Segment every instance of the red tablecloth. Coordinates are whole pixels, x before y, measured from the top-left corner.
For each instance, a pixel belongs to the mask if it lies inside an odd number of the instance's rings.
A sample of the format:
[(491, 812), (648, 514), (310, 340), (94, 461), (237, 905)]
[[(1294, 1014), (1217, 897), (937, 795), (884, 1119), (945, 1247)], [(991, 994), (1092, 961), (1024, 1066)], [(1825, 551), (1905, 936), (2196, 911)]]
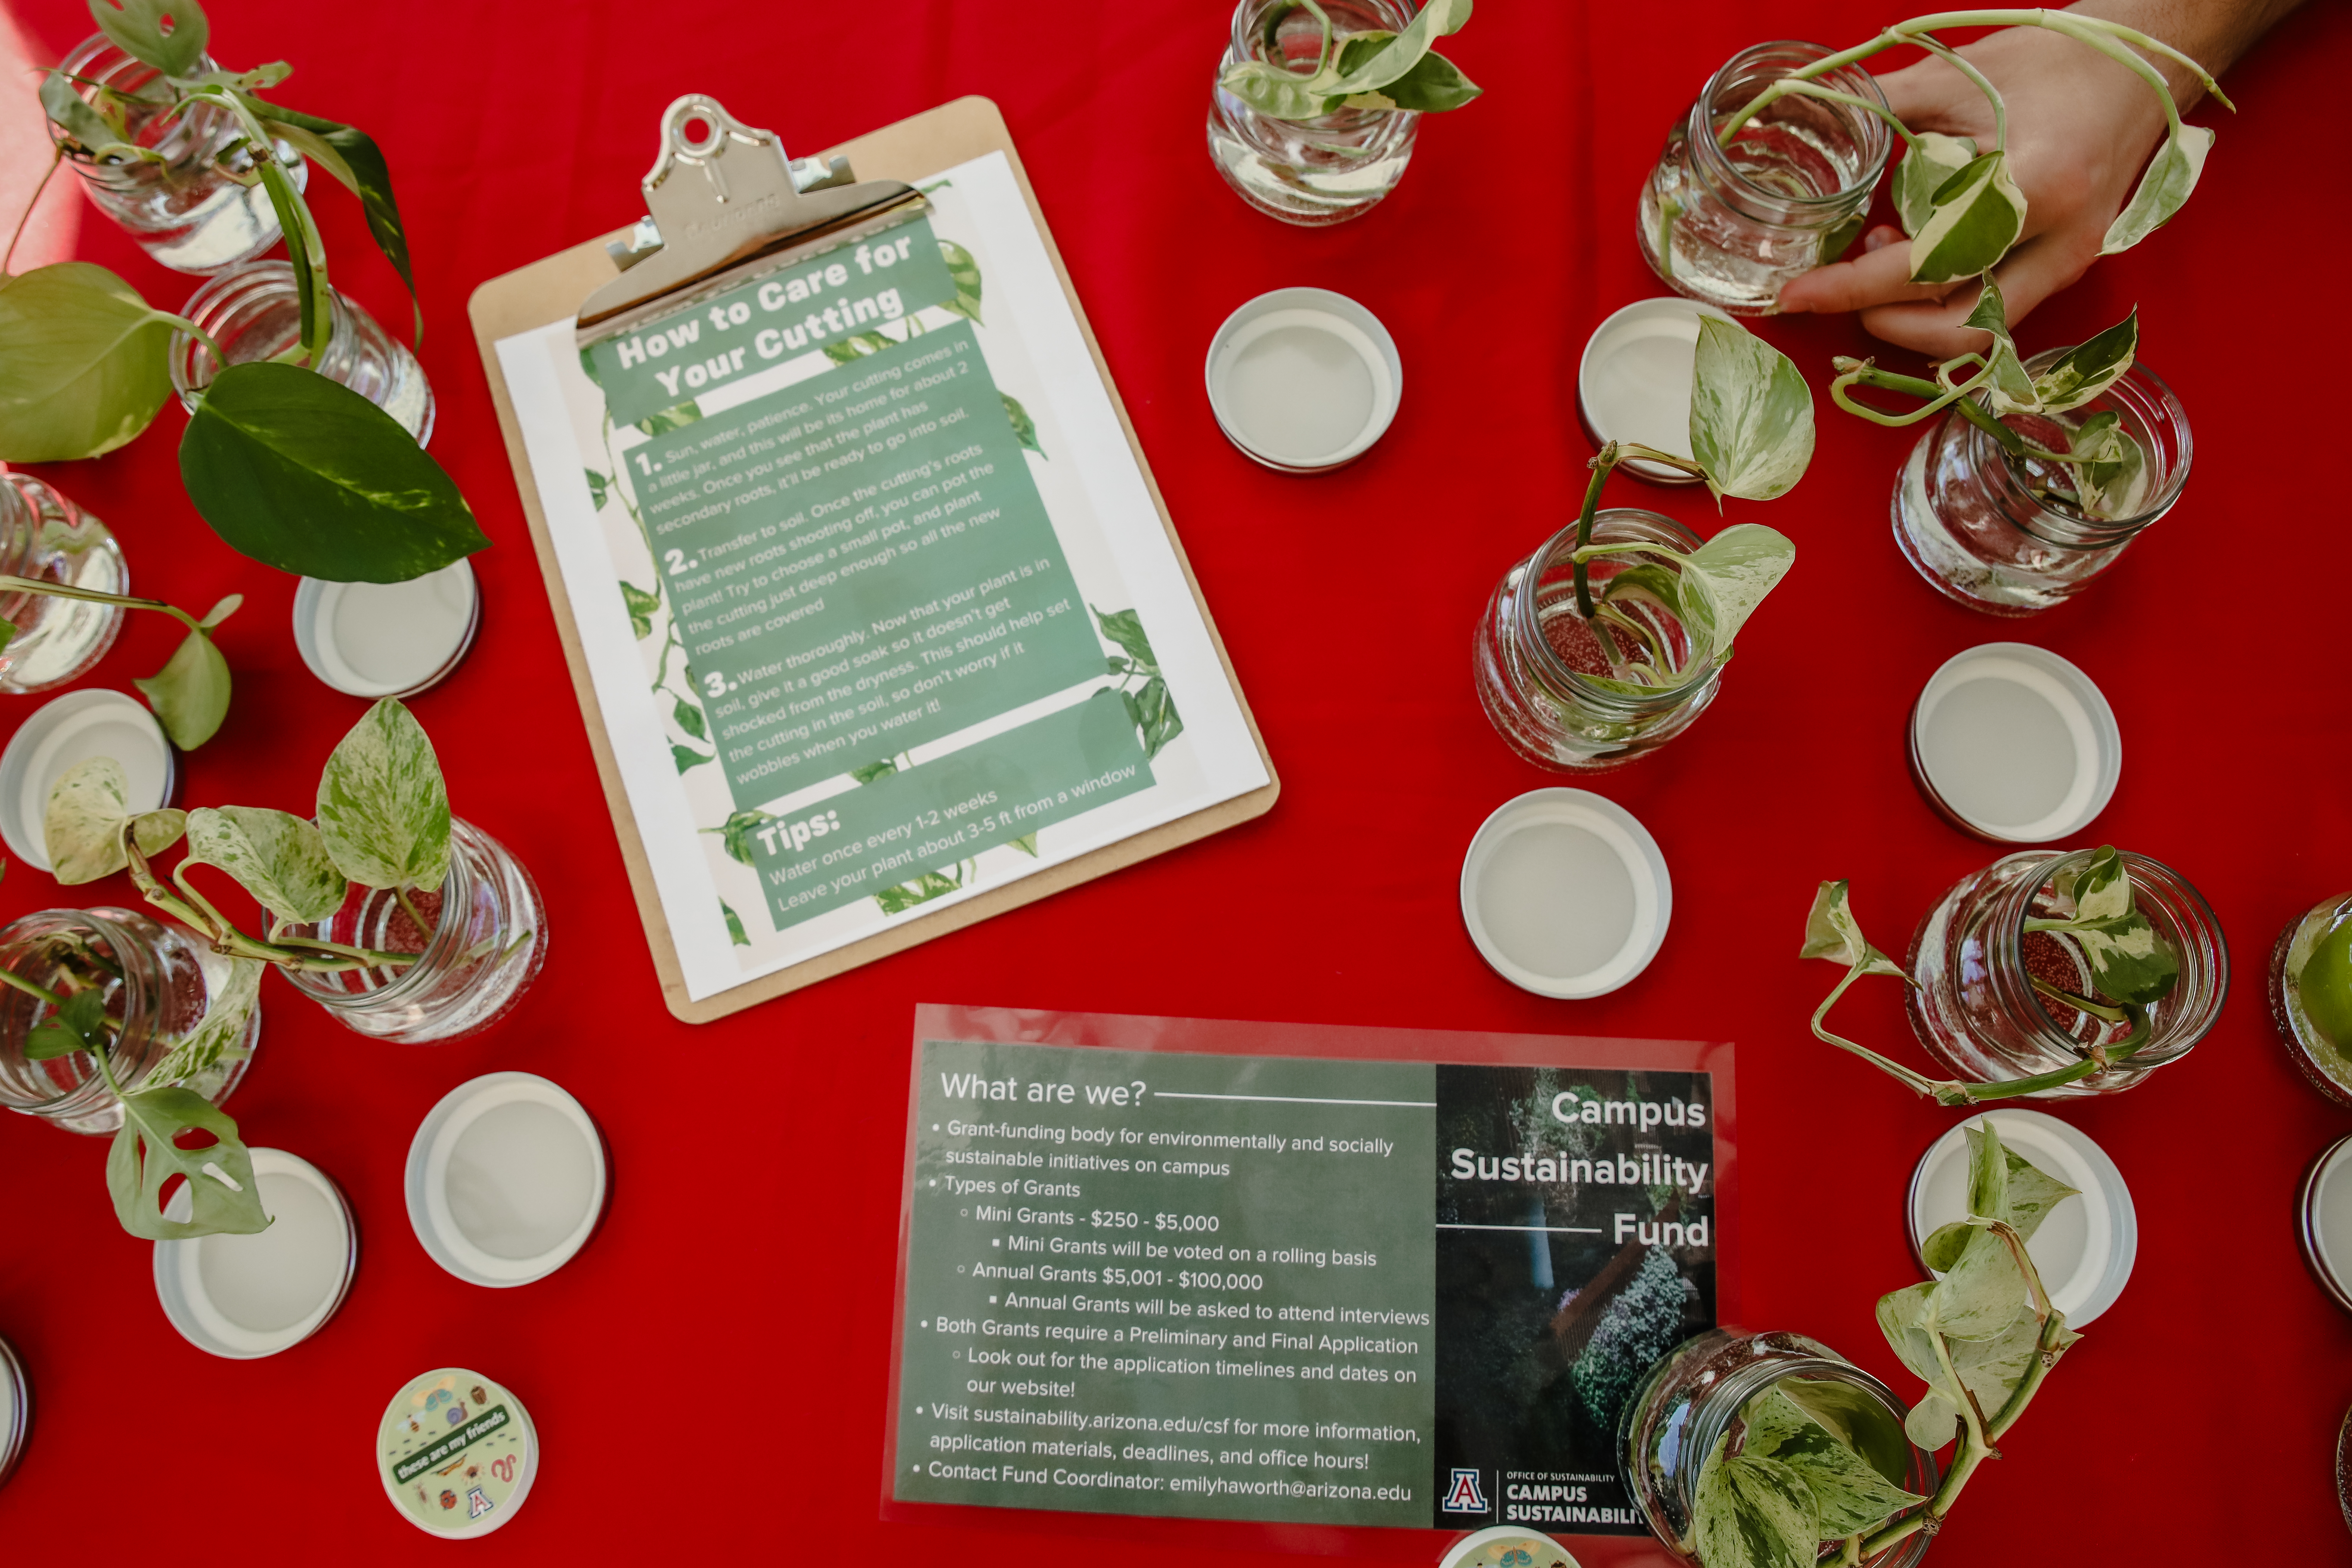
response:
[[(1512, 989), (1478, 960), (1456, 912), (1459, 857), (1487, 811), (1549, 777), (1517, 761), (1486, 725), (1470, 688), (1470, 629), (1499, 573), (1570, 516), (1589, 453), (1573, 409), (1576, 354), (1603, 313), (1659, 289), (1633, 245), (1633, 201), (1664, 133), (1714, 66), (1765, 35), (1858, 39), (1898, 11), (1819, 0), (1769, 21), (1737, 5), (1486, 7), (1451, 50), (1488, 96), (1427, 124), (1402, 190), (1364, 221), (1307, 233), (1248, 212), (1210, 167), (1201, 132), (1223, 6), (1057, 7), (971, 0), (684, 10), (615, 5), (333, 7), (213, 0), (217, 56), (296, 64), (280, 100), (368, 127), (395, 170), (431, 327), (423, 355), (442, 403), (435, 445), (497, 545), (478, 559), (487, 616), (471, 659), (414, 708), (437, 740), (457, 811), (513, 847), (548, 896), (552, 949), (526, 1004), (489, 1034), (444, 1049), (370, 1044), (269, 979), (264, 1049), (232, 1106), (250, 1139), (310, 1157), (350, 1195), (363, 1239), (352, 1298), (317, 1338), (273, 1360), (226, 1363), (184, 1344), (156, 1306), (148, 1249), (115, 1226), (98, 1142), (0, 1117), (0, 1321), (37, 1388), (31, 1450), (0, 1499), (0, 1542), (16, 1563), (195, 1549), (267, 1561), (412, 1561), (421, 1543), (384, 1502), (367, 1449), (383, 1403), (414, 1373), (450, 1362), (490, 1372), (527, 1399), (547, 1454), (533, 1500), (489, 1550), (511, 1558), (1033, 1563), (1054, 1543), (1025, 1531), (882, 1525), (876, 1517), (912, 1005), (918, 999), (1119, 1012), (1734, 1039), (1739, 1043), (1747, 1321), (1813, 1333), (1909, 1390), (1871, 1320), (1875, 1297), (1913, 1279), (1901, 1208), (1912, 1162), (1951, 1117), (1808, 1037), (1804, 1020), (1835, 973), (1793, 956), (1813, 882), (1846, 875), (1871, 934), (1895, 947), (1940, 889), (1997, 853), (1937, 821), (1906, 775), (1902, 723), (1927, 674), (1964, 646), (2018, 636), (2071, 658), (2105, 687), (2129, 743), (2120, 790), (2092, 834), (2175, 865), (2220, 911), (2237, 967), (2223, 1020), (2194, 1055), (2122, 1100), (2057, 1107), (2116, 1156), (2137, 1196), (2142, 1239), (2130, 1290), (2068, 1359), (1937, 1542), (1937, 1563), (2212, 1560), (2261, 1538), (2300, 1563), (2344, 1553), (2330, 1457), (2352, 1388), (2352, 1328), (2305, 1275), (2293, 1234), (2302, 1166), (2352, 1121), (2298, 1081), (2266, 1020), (2263, 967), (2282, 924), (2352, 880), (2339, 610), (2352, 551), (2318, 461), (2341, 455), (2325, 286), (2348, 230), (2325, 105), (2352, 58), (2352, 10), (2315, 2), (2239, 68), (2204, 187), (2177, 223), (2032, 318), (2027, 346), (2065, 342), (2142, 306), (2147, 355), (2191, 411), (2200, 458), (2184, 502), (2076, 604), (2027, 623), (1993, 623), (1931, 594), (1892, 545), (1885, 500), (1909, 437), (1821, 409), (1819, 456), (1792, 498), (1734, 513), (1783, 529), (1802, 558), (1747, 631), (1717, 704), (1670, 750), (1596, 784), (1651, 826), (1676, 878), (1675, 925), (1650, 971), (1608, 998), (1556, 1004)], [(969, 91), (1002, 104), (1285, 782), (1274, 813), (1245, 827), (709, 1026), (679, 1026), (662, 1008), (463, 309), (477, 283), (632, 218), (663, 105), (698, 89), (804, 153)], [(177, 406), (127, 452), (41, 470), (118, 531), (140, 588), (192, 606), (246, 593), (220, 640), (238, 676), (227, 727), (184, 765), (181, 802), (309, 807), (322, 757), (364, 708), (309, 677), (288, 633), (293, 582), (231, 553), (200, 523), (176, 481)], [(399, 1173), (417, 1121), (456, 1082), (501, 1068), (542, 1072), (577, 1093), (610, 1137), (617, 1193), (600, 1237), (558, 1275), (513, 1292), (462, 1285), (427, 1260), (406, 1225)], [(1402, 417), (1367, 458), (1329, 478), (1286, 479), (1244, 461), (1215, 430), (1199, 368), (1213, 327), (1243, 299), (1292, 283), (1341, 289), (1391, 325), (1409, 369)], [(349, 199), (314, 185), (340, 283), (391, 323), (407, 312)], [(92, 213), (79, 246), (169, 308), (192, 290)], [(1832, 353), (1870, 352), (1851, 321), (1795, 319), (1760, 324), (1822, 386)], [(0, 887), (0, 915), (136, 897), (124, 882), (66, 892), (21, 866)], [(165, 658), (177, 630), (137, 616), (91, 683), (122, 687)], [(23, 21), (58, 52), (89, 30), (79, 0), (21, 0)], [(1851, 1030), (1911, 1049), (1894, 985), (1849, 1002)], [(1717, 527), (1704, 496), (1617, 482), (1611, 498)], [(1062, 1538), (1060, 1546), (1147, 1563), (1274, 1560)], [(2, 734), (36, 704), (0, 703)]]

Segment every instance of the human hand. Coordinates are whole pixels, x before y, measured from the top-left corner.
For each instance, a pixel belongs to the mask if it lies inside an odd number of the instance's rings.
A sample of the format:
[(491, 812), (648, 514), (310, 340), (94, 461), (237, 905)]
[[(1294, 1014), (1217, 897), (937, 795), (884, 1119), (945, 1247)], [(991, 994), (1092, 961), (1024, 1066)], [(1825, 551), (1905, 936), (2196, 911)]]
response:
[[(2090, 47), (2053, 30), (2021, 26), (1996, 33), (1958, 51), (1993, 83), (2007, 102), (2011, 168), (2028, 207), (2021, 240), (1995, 269), (2012, 327), (2046, 298), (2078, 279), (2098, 256), (2108, 226), (2127, 202), (2168, 125), (2162, 104), (2144, 79)], [(1983, 332), (1961, 327), (1979, 291), (1975, 281), (1918, 285), (1910, 281), (1910, 242), (1898, 229), (1882, 225), (1862, 237), (1860, 257), (1817, 268), (1785, 285), (1779, 302), (1785, 312), (1860, 310), (1864, 327), (1874, 336), (1939, 360), (1984, 349)], [(1972, 136), (1982, 150), (1993, 146), (1994, 120), (1986, 97), (1948, 63), (1931, 58), (1878, 79), (1891, 109), (1912, 131)]]

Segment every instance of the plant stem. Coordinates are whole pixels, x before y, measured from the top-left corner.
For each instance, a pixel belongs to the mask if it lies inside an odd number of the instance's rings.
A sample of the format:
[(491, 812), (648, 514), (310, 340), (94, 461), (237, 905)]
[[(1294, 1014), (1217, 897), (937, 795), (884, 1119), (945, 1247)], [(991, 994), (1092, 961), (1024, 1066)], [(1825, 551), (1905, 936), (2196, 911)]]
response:
[(63, 144), (53, 143), (53, 159), (49, 169), (44, 174), (17, 224), (5, 252), (0, 254), (0, 277), (5, 276), (16, 247), (29, 222), (48, 183), (64, 159)]
[(2006, 102), (1996, 87), (1969, 61), (1954, 50), (1931, 36), (1922, 36), (1916, 40), (1919, 47), (1957, 70), (1979, 89), (1990, 105), (1995, 121), (1994, 152), (2003, 152), (2006, 146)]
[(66, 584), (0, 574), (0, 592), (18, 592), (125, 607), (154, 610), (171, 615), (193, 632), (204, 629), (196, 619), (175, 606), (160, 600), (109, 594)]
[(2099, 1004), (2030, 975), (2029, 981), (2035, 991), (2079, 1012), (2114, 1023), (2129, 1022), (2127, 1014), (2120, 1010)]
[(1882, 118), (1908, 147), (1916, 148), (1919, 139), (1885, 106), (1854, 95), (1822, 87), (1810, 81), (1789, 84), (1788, 93), (1848, 105)]
[(175, 868), (173, 880), (187, 897), (180, 897), (158, 879), (145, 853), (138, 847), (131, 821), (124, 822), (122, 841), (131, 879), (147, 901), (208, 938), (215, 953), (257, 960), (281, 968), (316, 973), (341, 973), (373, 967), (395, 967), (415, 963), (422, 954), (383, 952), (332, 944), (303, 942), (352, 956), (332, 960), (321, 959), (288, 945), (258, 940), (242, 931), (180, 876), (185, 866)]
[(1988, 1441), (1998, 1441), (2023, 1414), (2048, 1373), (2067, 1347), (2060, 1338), (2067, 1332), (2063, 1313), (2053, 1308), (2043, 1321), (2037, 1342), (2037, 1353), (2029, 1361), (2026, 1374), (2000, 1409), (1994, 1415), (1986, 1429)]
[(1985, 26), (2042, 26), (2072, 37), (2122, 61), (2150, 81), (2165, 103), (2169, 125), (2178, 130), (2178, 110), (2162, 76), (2116, 39), (2167, 57), (2192, 70), (2207, 91), (2228, 109), (2233, 106), (2201, 65), (2174, 47), (2127, 27), (2103, 19), (2046, 10), (1996, 9), (1939, 13), (1913, 18), (1888, 27), (1872, 40), (1802, 67), (1765, 88), (1748, 104), (1734, 114), (1718, 133), (1718, 145), (1728, 146), (1735, 133), (1755, 115), (1791, 90), (1793, 83), (1810, 81), (1899, 44), (1911, 43), (1925, 47), (1923, 37), (1944, 29)]
[(1820, 1005), (1811, 1018), (1811, 1031), (1817, 1037), (1856, 1055), (1890, 1074), (1919, 1094), (1943, 1099), (1937, 1091), (1944, 1086), (1867, 1047), (1827, 1031), (1823, 1025), (1828, 1013), (1855, 980), (1871, 972), (1869, 956), (1853, 965)]
[(0, 982), (55, 1008), (63, 1009), (66, 1001), (54, 992), (5, 968), (0, 968)]
[(397, 904), (415, 926), (423, 937), (429, 941), (436, 931), (435, 924), (427, 921), (410, 900), (407, 889), (404, 887), (394, 889)]
[[(1580, 552), (1590, 544), (1599, 499), (1608, 475), (1618, 459), (1618, 443), (1610, 440), (1591, 462), (1592, 476), (1583, 500), (1577, 525), (1577, 548)], [(1588, 563), (1580, 553), (1573, 563), (1574, 586), (1579, 614), (1588, 624), (1594, 619), (1595, 608), (1591, 594)]]

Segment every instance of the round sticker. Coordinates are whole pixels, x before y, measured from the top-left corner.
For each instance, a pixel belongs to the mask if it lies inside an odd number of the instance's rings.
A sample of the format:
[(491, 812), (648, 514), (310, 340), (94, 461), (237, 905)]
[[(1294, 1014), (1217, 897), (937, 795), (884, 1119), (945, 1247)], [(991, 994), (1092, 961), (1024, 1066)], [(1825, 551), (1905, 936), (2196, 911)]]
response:
[(1483, 1530), (1456, 1542), (1443, 1558), (1441, 1568), (1578, 1568), (1577, 1560), (1549, 1536), (1520, 1526), (1500, 1526)]
[(433, 1534), (450, 1537), (479, 1535), (499, 1528), (525, 1500), (537, 1463), (535, 1435), (521, 1404), (504, 1387), (471, 1371), (451, 1368), (425, 1373), (396, 1394), (383, 1417), (378, 1438), (378, 1462), (388, 1495), (405, 1518)]

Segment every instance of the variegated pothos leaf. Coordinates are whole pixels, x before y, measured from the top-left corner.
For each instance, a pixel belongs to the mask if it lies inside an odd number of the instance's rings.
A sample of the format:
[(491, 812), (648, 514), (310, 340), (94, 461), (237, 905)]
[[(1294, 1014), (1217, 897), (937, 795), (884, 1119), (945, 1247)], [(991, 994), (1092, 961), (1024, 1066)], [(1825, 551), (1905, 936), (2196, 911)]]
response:
[(1923, 132), (1899, 163), (1891, 193), (1905, 233), (1916, 238), (1932, 213), (1935, 194), (1955, 173), (1968, 165), (1978, 154), (1974, 139), (1934, 132)]
[(2205, 127), (2181, 125), (2168, 137), (2146, 171), (2130, 201), (2113, 221), (2103, 240), (2101, 255), (2113, 255), (2129, 248), (2171, 219), (2194, 190), (2216, 135)]
[(1795, 545), (1783, 535), (1763, 525), (1741, 523), (1724, 529), (1696, 552), (1679, 558), (1682, 570), (1677, 583), (1684, 618), (1696, 645), (1695, 654), (1713, 658), (1732, 647), (1739, 628), (1792, 566)]
[(1729, 1434), (1725, 1435), (1703, 1462), (1694, 1500), (1692, 1526), (1697, 1559), (1708, 1568), (1813, 1568), (1822, 1535), (1811, 1490), (1791, 1468), (1770, 1458), (1727, 1455)]
[(334, 864), (322, 834), (312, 823), (286, 812), (264, 808), (232, 807), (194, 809), (188, 816), (189, 862), (211, 865), (221, 869), (282, 921), (307, 924), (325, 920), (341, 907), (349, 892), (348, 880)]
[[(129, 861), (121, 843), (121, 826), (134, 816), (128, 805), (128, 784), (121, 765), (110, 757), (94, 757), (68, 768), (52, 788), (44, 814), (44, 841), (54, 878), (64, 886), (93, 881), (124, 868)], [(154, 855), (176, 841), (184, 828), (184, 813), (167, 808), (137, 815), (135, 837), (142, 852)]]
[(317, 823), (335, 868), (352, 881), (377, 889), (438, 888), (446, 873), (450, 831), (450, 812), (443, 776), (429, 739), (408, 710), (394, 698), (380, 700), (336, 747), (322, 773), (319, 787)]
[(1934, 194), (1933, 209), (1913, 242), (1911, 281), (1923, 283), (1953, 282), (1987, 272), (2007, 254), (2021, 232), (2027, 205), (2008, 167), (2005, 152), (1984, 153), (1950, 177)]
[(1694, 383), (1688, 431), (1692, 455), (1718, 500), (1727, 495), (1759, 501), (1786, 494), (1804, 475), (1815, 447), (1812, 399), (1802, 375), (1787, 357), (1732, 321), (1702, 316), (1694, 353)]

